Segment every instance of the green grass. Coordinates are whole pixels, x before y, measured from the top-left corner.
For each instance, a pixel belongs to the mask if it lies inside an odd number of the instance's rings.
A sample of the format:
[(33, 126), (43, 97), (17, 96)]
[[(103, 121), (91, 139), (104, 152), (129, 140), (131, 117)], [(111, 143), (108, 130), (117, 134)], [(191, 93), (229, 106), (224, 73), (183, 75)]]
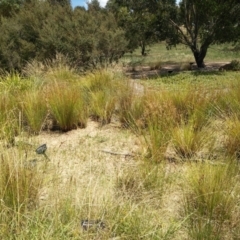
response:
[[(173, 63), (181, 65), (186, 62), (189, 66), (189, 62), (195, 62), (194, 57), (190, 49), (185, 46), (181, 45), (176, 45), (178, 46), (169, 50), (166, 48), (166, 44), (162, 41), (161, 43), (155, 44), (149, 47), (147, 56), (142, 56), (140, 49), (135, 50), (132, 54), (125, 54), (122, 60), (123, 65), (138, 66), (153, 66), (157, 63), (159, 65), (169, 63)], [(240, 52), (234, 50), (234, 46), (230, 44), (223, 44), (219, 45), (213, 45), (209, 47), (206, 58), (205, 57), (205, 62), (230, 62), (235, 59), (236, 60), (240, 60)]]

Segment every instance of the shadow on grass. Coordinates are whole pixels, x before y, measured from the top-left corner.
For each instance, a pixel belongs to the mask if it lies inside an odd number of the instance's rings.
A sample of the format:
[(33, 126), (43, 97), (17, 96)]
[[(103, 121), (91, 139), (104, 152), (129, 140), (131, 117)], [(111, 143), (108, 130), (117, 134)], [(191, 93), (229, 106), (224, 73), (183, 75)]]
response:
[(189, 71), (192, 75), (197, 76), (207, 76), (220, 75), (224, 75), (224, 72), (223, 71), (215, 70), (210, 70), (201, 69), (197, 70)]

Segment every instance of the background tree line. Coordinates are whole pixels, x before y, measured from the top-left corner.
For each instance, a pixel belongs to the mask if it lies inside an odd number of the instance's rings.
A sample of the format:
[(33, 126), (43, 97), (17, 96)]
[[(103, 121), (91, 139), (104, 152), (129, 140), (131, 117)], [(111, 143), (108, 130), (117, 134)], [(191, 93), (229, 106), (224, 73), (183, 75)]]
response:
[(127, 41), (125, 37), (125, 32), (118, 26), (113, 14), (102, 9), (97, 9), (89, 4), (88, 10), (82, 7), (72, 8), (68, 0), (50, 0), (46, 1), (28, 0), (15, 0), (10, 4), (8, 0), (0, 1), (0, 9), (6, 9), (0, 12), (1, 16), (0, 25), (0, 68), (7, 70), (20, 70), (31, 60), (43, 61), (54, 58), (58, 52), (67, 56), (75, 66), (81, 69), (91, 68), (100, 65), (117, 61), (122, 55), (127, 45)]
[(0, 0), (0, 69), (21, 71), (27, 62), (34, 60), (41, 61), (54, 58), (58, 52), (68, 56), (72, 63), (80, 69), (92, 68), (117, 61), (126, 53), (140, 47), (142, 55), (146, 55), (146, 47), (159, 41), (165, 40), (168, 48), (175, 46), (180, 43), (190, 48), (199, 67), (204, 67), (204, 59), (211, 44), (239, 41), (240, 33), (240, 5), (239, 0), (182, 0), (178, 7), (175, 0), (109, 0), (105, 8), (101, 8), (98, 0), (93, 0), (88, 3), (88, 9), (81, 7), (72, 8), (69, 0), (49, 0), (45, 1), (33, 0)]

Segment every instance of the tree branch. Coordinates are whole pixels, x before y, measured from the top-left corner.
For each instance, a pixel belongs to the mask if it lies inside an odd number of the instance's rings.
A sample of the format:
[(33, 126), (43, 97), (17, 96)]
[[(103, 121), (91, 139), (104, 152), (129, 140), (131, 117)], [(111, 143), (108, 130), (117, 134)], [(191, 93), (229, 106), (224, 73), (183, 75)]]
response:
[[(179, 26), (171, 19), (170, 18), (170, 23), (178, 30), (184, 40), (186, 45), (187, 45), (191, 47), (192, 45), (190, 41), (189, 41), (187, 37)], [(182, 42), (183, 43), (184, 45), (184, 42)]]

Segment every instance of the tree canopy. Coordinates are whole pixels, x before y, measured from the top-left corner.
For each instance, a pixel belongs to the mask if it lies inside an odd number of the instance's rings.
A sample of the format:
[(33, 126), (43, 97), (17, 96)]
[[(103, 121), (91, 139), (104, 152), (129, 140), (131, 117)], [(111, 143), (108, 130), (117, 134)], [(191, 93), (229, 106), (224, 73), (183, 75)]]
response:
[(126, 37), (129, 41), (129, 50), (133, 50), (140, 46), (142, 55), (146, 54), (145, 53), (146, 46), (166, 38), (166, 19), (169, 18), (175, 9), (175, 0), (155, 1), (157, 0), (109, 0), (106, 7), (108, 11), (112, 11), (115, 15), (118, 21), (120, 27), (122, 27), (126, 32)]
[(58, 52), (68, 56), (77, 66), (84, 69), (116, 61), (126, 52), (141, 47), (141, 54), (145, 55), (147, 46), (164, 39), (169, 47), (179, 44), (183, 44), (190, 48), (195, 58), (198, 67), (204, 67), (204, 59), (210, 45), (227, 42), (239, 42), (240, 36), (240, 0), (182, 0), (178, 7), (175, 0), (109, 0), (105, 9), (101, 7), (98, 0), (88, 1), (88, 9), (78, 7), (72, 10), (69, 0), (48, 0), (44, 1), (28, 0), (0, 0), (0, 67), (9, 70), (21, 70), (27, 62), (34, 59), (41, 61), (55, 57)]
[(178, 16), (177, 20), (170, 19), (170, 24), (175, 31), (173, 33), (168, 39), (168, 45), (174, 45), (181, 43), (189, 47), (194, 55), (198, 67), (204, 67), (204, 59), (211, 44), (215, 44), (227, 42), (233, 42), (238, 40), (240, 36), (240, 4), (239, 0), (227, 0), (229, 1), (221, 0), (182, 0), (179, 5)]
[(0, 67), (7, 70), (20, 70), (25, 66), (27, 62), (34, 60), (41, 61), (54, 58), (58, 52), (68, 56), (68, 57), (77, 68), (82, 69), (92, 68), (101, 65), (110, 64), (118, 60), (126, 49), (127, 43), (123, 30), (119, 28), (113, 14), (101, 11), (97, 12), (87, 11), (81, 8), (73, 10), (68, 4), (62, 4), (59, 2), (68, 2), (66, 1), (54, 1), (60, 4), (53, 3), (53, 1), (31, 1), (22, 7), (10, 17), (3, 17), (0, 26)]

